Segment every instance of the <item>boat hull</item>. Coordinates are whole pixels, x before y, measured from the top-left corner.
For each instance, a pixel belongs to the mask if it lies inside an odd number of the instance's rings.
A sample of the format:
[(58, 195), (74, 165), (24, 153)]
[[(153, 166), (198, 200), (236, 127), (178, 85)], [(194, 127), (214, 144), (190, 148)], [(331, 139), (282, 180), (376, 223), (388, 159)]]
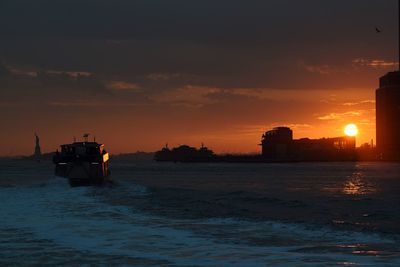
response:
[(68, 179), (71, 186), (98, 186), (105, 185), (111, 183), (111, 179), (110, 174), (108, 167), (105, 163), (77, 162), (70, 162), (68, 163), (61, 163), (56, 165), (55, 171), (55, 175), (58, 176), (63, 177)]

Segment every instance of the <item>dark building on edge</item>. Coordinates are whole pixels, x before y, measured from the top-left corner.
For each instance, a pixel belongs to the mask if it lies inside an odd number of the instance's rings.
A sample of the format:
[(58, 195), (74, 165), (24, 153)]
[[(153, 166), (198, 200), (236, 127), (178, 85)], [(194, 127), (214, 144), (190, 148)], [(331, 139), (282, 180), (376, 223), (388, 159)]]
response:
[(391, 160), (400, 161), (400, 71), (386, 73), (386, 75), (380, 78), (380, 86), (376, 91), (376, 128), (377, 148), (378, 158), (385, 160)]
[(347, 136), (331, 138), (313, 139), (306, 138), (298, 139), (293, 139), (293, 131), (287, 127), (278, 127), (264, 133), (261, 140), (262, 152), (262, 156), (265, 160), (272, 161), (343, 161), (356, 160), (356, 146), (355, 137), (349, 137)]

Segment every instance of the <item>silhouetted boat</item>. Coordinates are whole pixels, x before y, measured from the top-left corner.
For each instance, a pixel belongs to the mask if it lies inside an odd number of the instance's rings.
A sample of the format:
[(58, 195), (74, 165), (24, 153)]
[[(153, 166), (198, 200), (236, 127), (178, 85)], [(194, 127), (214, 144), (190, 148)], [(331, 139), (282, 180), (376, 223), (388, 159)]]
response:
[(65, 144), (61, 145), (61, 151), (57, 151), (53, 158), (53, 162), (55, 163), (55, 175), (61, 177), (68, 178), (71, 185), (76, 186), (103, 185), (111, 182), (110, 173), (108, 166), (109, 159), (109, 155), (104, 148), (104, 145), (96, 142), (88, 142), (88, 136), (86, 133), (84, 142), (75, 142), (71, 144)]
[(175, 148), (169, 149), (167, 145), (161, 150), (156, 152), (154, 158), (157, 161), (162, 161), (185, 162), (210, 162), (215, 160), (215, 156), (214, 152), (206, 147), (202, 143), (202, 146), (198, 149), (185, 145), (180, 146)]

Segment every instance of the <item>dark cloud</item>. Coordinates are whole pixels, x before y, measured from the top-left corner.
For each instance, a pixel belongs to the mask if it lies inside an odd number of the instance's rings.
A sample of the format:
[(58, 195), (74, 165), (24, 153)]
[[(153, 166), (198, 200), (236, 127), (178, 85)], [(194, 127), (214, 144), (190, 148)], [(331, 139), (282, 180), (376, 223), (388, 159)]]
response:
[[(174, 124), (177, 130), (184, 124), (188, 132), (201, 131), (198, 121), (214, 117), (213, 128), (223, 127), (240, 120), (264, 125), (269, 120), (290, 121), (291, 117), (306, 124), (298, 115), (301, 108), (308, 117), (319, 105), (310, 93), (310, 102), (281, 100), (276, 97), (276, 92), (315, 91), (322, 89), (349, 91), (353, 88), (376, 88), (378, 76), (395, 67), (397, 56), (397, 0), (301, 0), (255, 0), (251, 1), (235, 0), (140, 0), (0, 0), (0, 108), (11, 131), (22, 131), (35, 127), (34, 121), (39, 117), (38, 125), (44, 128), (54, 124), (54, 130), (69, 131), (68, 124), (81, 128), (88, 124), (95, 127), (108, 120), (119, 124), (119, 131), (128, 125), (139, 125), (148, 131), (158, 132), (167, 127), (171, 137), (175, 133), (167, 124)], [(287, 112), (278, 113), (282, 105), (288, 105)], [(382, 29), (381, 35), (374, 32), (377, 26)], [(273, 100), (268, 97), (273, 90), (275, 95)], [(205, 131), (211, 130), (204, 126)]]
[(94, 75), (85, 73), (83, 74), (72, 72), (67, 72), (50, 70), (30, 71), (15, 69), (4, 65), (0, 65), (0, 69), (3, 74), (0, 77), (0, 97), (2, 103), (6, 102), (17, 105), (22, 103), (25, 105), (45, 105), (53, 101), (79, 99), (85, 98), (86, 99), (100, 95), (109, 95), (110, 93), (99, 78)]
[[(0, 60), (20, 66), (31, 66), (39, 69), (67, 71), (73, 70), (90, 72), (109, 80), (121, 80), (133, 83), (140, 83), (150, 91), (174, 88), (187, 85), (212, 86), (224, 88), (294, 88), (318, 88), (322, 79), (331, 87), (342, 87), (337, 83), (339, 74), (332, 72), (308, 71), (321, 69), (350, 68), (354, 59), (394, 61), (396, 45), (396, 13), (393, 9), (397, 1), (333, 0), (329, 1), (309, 0), (298, 1), (288, 0), (252, 1), (200, 1), (154, 0), (138, 1), (116, 0), (73, 0), (63, 1), (41, 0), (36, 1), (4, 0), (0, 2)], [(145, 79), (157, 73), (175, 78), (161, 81)], [(377, 37), (374, 29), (377, 24), (385, 30)], [(312, 68), (299, 68), (299, 62), (304, 62)], [(362, 83), (349, 85), (359, 87), (366, 85)], [(284, 76), (291, 76), (290, 80)]]
[[(227, 0), (214, 1), (210, 0), (193, 1), (173, 0), (65, 0), (61, 1), (45, 0), (30, 1), (26, 0), (3, 0), (0, 5), (1, 24), (0, 31), (3, 35), (16, 36), (69, 37), (111, 39), (164, 40), (228, 41), (249, 42), (269, 42), (274, 39), (282, 39), (287, 40), (310, 38), (314, 41), (322, 37), (332, 39), (341, 36), (355, 35), (360, 36), (363, 32), (355, 31), (353, 27), (364, 27), (378, 24), (388, 26), (382, 20), (393, 11), (395, 0), (387, 1), (372, 0), (367, 2), (362, 0), (334, 0), (329, 1), (309, 0), (296, 1), (290, 0), (251, 1)], [(342, 31), (331, 34), (332, 30), (342, 29)]]

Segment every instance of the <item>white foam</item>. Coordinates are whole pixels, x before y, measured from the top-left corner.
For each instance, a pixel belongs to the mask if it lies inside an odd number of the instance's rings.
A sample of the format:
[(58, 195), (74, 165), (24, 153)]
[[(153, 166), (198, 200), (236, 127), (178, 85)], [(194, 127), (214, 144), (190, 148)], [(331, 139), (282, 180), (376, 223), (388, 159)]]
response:
[[(176, 265), (223, 266), (254, 266), (270, 264), (277, 266), (298, 266), (299, 262), (306, 261), (308, 266), (339, 262), (374, 266), (383, 260), (377, 257), (364, 257), (347, 253), (325, 252), (327, 253), (299, 252), (299, 249), (322, 245), (380, 243), (391, 244), (395, 241), (375, 235), (350, 232), (346, 233), (325, 229), (308, 229), (302, 225), (271, 222), (250, 222), (231, 219), (189, 220), (176, 220), (158, 217), (136, 211), (129, 207), (112, 205), (100, 201), (96, 194), (102, 195), (102, 190), (109, 190), (117, 195), (119, 189), (96, 189), (88, 187), (70, 188), (64, 179), (55, 179), (43, 186), (0, 188), (0, 200), (2, 204), (0, 222), (0, 228), (12, 227), (22, 229), (34, 234), (35, 238), (49, 240), (60, 246), (72, 248), (81, 251), (87, 251), (109, 255), (122, 255), (141, 258), (166, 260)], [(292, 244), (271, 245), (267, 242), (262, 244), (253, 244), (245, 240), (260, 236), (265, 239), (294, 239)], [(146, 188), (133, 185), (129, 190), (133, 194), (147, 194)], [(391, 263), (399, 264), (399, 260), (390, 259)]]

